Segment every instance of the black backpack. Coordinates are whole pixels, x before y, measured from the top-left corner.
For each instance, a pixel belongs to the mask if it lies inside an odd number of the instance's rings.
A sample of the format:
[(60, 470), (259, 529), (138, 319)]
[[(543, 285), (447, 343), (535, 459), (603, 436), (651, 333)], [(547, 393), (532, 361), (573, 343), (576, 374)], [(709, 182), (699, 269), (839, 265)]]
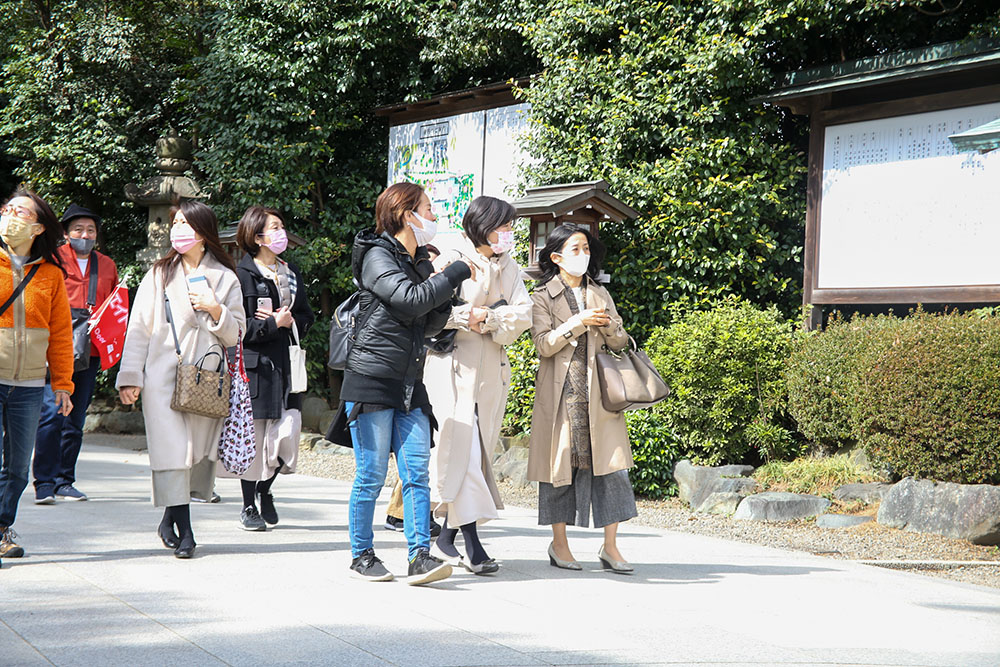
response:
[(337, 306), (332, 316), (329, 337), (329, 348), (328, 367), (334, 370), (345, 370), (348, 357), (358, 333), (364, 325), (379, 300), (372, 297), (366, 313), (362, 313), (362, 290), (358, 290)]

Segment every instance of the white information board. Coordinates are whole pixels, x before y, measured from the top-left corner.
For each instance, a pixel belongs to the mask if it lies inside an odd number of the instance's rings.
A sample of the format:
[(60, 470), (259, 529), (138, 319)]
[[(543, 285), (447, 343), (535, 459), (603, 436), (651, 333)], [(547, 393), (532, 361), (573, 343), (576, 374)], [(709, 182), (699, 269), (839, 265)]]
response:
[(447, 246), (447, 233), (460, 230), (462, 217), (473, 199), (482, 194), (509, 199), (514, 198), (520, 166), (525, 160), (520, 147), (520, 137), (527, 127), (528, 104), (519, 104), (390, 127), (388, 170), (388, 183), (411, 182), (422, 185), (428, 192), (438, 221), (440, 238), (434, 245)]
[(987, 153), (957, 153), (947, 136), (979, 126), (1000, 117), (1000, 102), (827, 127), (825, 134), (817, 265), (818, 289), (842, 289), (1000, 285), (1000, 150)]

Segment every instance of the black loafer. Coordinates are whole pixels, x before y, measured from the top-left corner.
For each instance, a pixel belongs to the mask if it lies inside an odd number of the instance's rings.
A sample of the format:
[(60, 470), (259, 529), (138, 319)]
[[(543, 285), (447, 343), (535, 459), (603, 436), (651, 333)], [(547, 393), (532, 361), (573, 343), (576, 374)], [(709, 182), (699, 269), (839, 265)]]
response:
[(158, 529), (157, 533), (165, 547), (169, 549), (177, 549), (180, 545), (180, 539), (174, 532), (172, 527), (165, 527), (161, 525)]
[(195, 551), (196, 545), (193, 539), (186, 539), (181, 541), (180, 545), (173, 551), (176, 558), (183, 559), (189, 559), (193, 557)]

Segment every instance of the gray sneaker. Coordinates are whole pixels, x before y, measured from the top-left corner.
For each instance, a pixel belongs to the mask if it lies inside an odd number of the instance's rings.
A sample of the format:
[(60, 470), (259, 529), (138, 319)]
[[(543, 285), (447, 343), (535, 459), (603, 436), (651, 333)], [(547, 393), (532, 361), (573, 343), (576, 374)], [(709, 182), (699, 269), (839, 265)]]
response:
[(21, 558), (24, 554), (24, 549), (13, 541), (19, 537), (9, 526), (4, 526), (0, 528), (0, 558)]
[(429, 554), (428, 550), (419, 550), (414, 560), (409, 563), (408, 576), (406, 581), (407, 585), (422, 585), (432, 583), (450, 577), (452, 573), (452, 566), (437, 559)]
[(356, 577), (373, 581), (391, 581), (394, 577), (384, 566), (382, 562), (375, 554), (374, 550), (370, 548), (357, 557), (353, 559), (350, 569)]
[(249, 531), (265, 531), (267, 527), (265, 522), (261, 517), (255, 506), (248, 506), (242, 512), (240, 518), (240, 524), (243, 529)]
[(86, 495), (78, 490), (72, 484), (65, 484), (58, 486), (55, 490), (55, 498), (60, 499), (78, 501), (84, 501), (88, 499)]

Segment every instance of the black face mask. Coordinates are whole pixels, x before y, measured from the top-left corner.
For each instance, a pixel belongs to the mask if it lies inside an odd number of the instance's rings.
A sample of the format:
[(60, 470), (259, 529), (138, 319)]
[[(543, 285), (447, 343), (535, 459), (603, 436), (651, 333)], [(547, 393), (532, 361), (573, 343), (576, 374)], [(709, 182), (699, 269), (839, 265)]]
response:
[(96, 240), (94, 239), (74, 238), (70, 238), (69, 243), (76, 253), (85, 255), (89, 255), (95, 246)]

